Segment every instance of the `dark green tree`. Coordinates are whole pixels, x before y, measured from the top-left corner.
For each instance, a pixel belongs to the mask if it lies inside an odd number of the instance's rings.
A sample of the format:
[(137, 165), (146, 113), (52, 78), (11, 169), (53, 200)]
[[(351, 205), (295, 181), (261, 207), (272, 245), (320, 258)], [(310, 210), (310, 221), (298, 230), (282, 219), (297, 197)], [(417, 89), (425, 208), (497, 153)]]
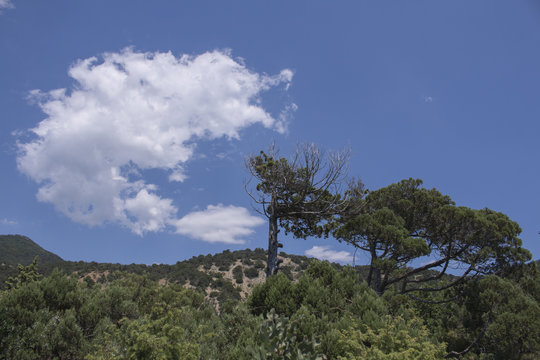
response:
[[(338, 240), (344, 241), (369, 254), (370, 258), (368, 282), (378, 294), (384, 293), (388, 288), (399, 285), (399, 291), (403, 293), (414, 294), (444, 290), (478, 274), (503, 274), (517, 264), (531, 259), (531, 253), (521, 247), (522, 243), (518, 236), (521, 231), (519, 225), (504, 214), (489, 209), (475, 210), (465, 207), (456, 206), (449, 196), (444, 195), (435, 189), (421, 188), (422, 180), (408, 179), (369, 193), (366, 197), (352, 200), (361, 204), (355, 208), (357, 212), (342, 213), (334, 234)], [(444, 276), (452, 267), (461, 269), (461, 276), (451, 279)], [(420, 258), (425, 264), (417, 265)]]
[(232, 273), (236, 283), (239, 284), (243, 283), (244, 272), (242, 266), (240, 265), (238, 265), (233, 268)]
[(247, 167), (253, 177), (257, 180), (256, 192), (250, 191), (246, 185), (246, 190), (256, 204), (262, 207), (261, 213), (267, 217), (269, 222), (269, 237), (267, 271), (267, 277), (276, 274), (278, 270), (278, 249), (283, 246), (278, 240), (278, 224), (297, 238), (305, 238), (313, 235), (317, 236), (323, 234), (323, 227), (318, 225), (334, 214), (343, 202), (342, 197), (334, 194), (338, 193), (337, 189), (344, 175), (349, 153), (345, 151), (326, 155), (319, 150), (317, 146), (311, 144), (298, 147), (295, 155), (289, 160), (279, 156), (278, 152), (272, 146), (268, 152), (261, 151), (259, 155), (249, 157), (246, 162)]
[[(460, 358), (467, 354), (471, 355), (475, 354), (488, 359), (538, 359), (540, 355), (540, 304), (514, 281), (493, 275), (488, 275), (476, 281), (472, 281), (466, 284), (462, 298), (457, 302), (461, 309), (455, 307), (451, 310), (445, 310), (444, 317), (458, 317), (461, 324), (458, 333), (452, 334), (454, 328), (446, 327), (443, 337), (448, 344), (449, 351), (445, 358)], [(448, 341), (453, 335), (457, 341)]]

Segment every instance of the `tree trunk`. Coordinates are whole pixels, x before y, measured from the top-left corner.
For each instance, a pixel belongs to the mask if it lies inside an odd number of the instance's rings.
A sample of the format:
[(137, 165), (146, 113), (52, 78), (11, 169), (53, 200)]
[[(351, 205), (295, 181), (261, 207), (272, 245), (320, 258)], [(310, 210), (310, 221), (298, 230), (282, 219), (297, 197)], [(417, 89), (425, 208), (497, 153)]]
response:
[(277, 220), (278, 220), (276, 212), (277, 204), (274, 196), (272, 200), (269, 211), (269, 238), (268, 251), (267, 272), (266, 274), (267, 278), (271, 276), (276, 274), (278, 270), (278, 257), (277, 259), (279, 245), (278, 238), (278, 227)]
[(376, 293), (381, 297), (384, 291), (384, 290), (382, 282), (382, 278), (380, 269), (378, 269), (375, 265), (374, 272), (374, 282), (373, 287)]
[(368, 278), (367, 280), (368, 286), (372, 286), (373, 269), (373, 264), (371, 264), (369, 268)]
[(382, 281), (381, 270), (378, 268), (376, 251), (373, 248), (371, 251), (371, 259), (368, 284), (372, 287), (379, 296), (381, 296), (383, 292), (382, 285)]

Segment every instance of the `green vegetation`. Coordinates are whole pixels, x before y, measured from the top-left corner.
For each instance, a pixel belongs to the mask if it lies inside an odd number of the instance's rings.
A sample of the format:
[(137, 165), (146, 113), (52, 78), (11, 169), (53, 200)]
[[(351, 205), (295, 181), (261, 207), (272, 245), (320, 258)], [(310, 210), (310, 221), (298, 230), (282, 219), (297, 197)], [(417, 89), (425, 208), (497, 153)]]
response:
[[(290, 359), (436, 359), (462, 356), (468, 359), (536, 359), (540, 354), (540, 290), (540, 279), (535, 263), (514, 270), (513, 274), (518, 280), (491, 275), (462, 285), (460, 300), (442, 304), (430, 304), (413, 300), (404, 295), (388, 291), (381, 297), (361, 279), (357, 270), (351, 267), (336, 267), (327, 262), (312, 261), (297, 281), (291, 281), (281, 272), (256, 287), (246, 301), (224, 300), (218, 312), (212, 304), (212, 297), (176, 284), (162, 286), (145, 275), (117, 272), (103, 285), (89, 284), (73, 274), (68, 276), (57, 270), (44, 277), (35, 276), (35, 263), (21, 267), (17, 285), (0, 292), (0, 358), (7, 359)], [(446, 297), (456, 292), (454, 288), (436, 296)]]
[(37, 256), (39, 260), (39, 268), (42, 273), (50, 273), (54, 267), (61, 267), (64, 261), (57, 255), (45, 250), (26, 236), (16, 235), (0, 235), (0, 289), (5, 288), (5, 282), (11, 277), (17, 276), (18, 272), (18, 264), (30, 264)]
[(30, 264), (37, 255), (41, 264), (46, 264), (57, 263), (63, 261), (59, 256), (43, 249), (29, 238), (21, 235), (0, 235), (0, 264), (12, 265), (23, 264)]
[[(297, 148), (296, 155), (290, 159), (282, 158), (272, 146), (268, 151), (246, 158), (247, 167), (256, 182), (255, 191), (247, 191), (256, 204), (260, 205), (269, 222), (269, 239), (266, 277), (277, 274), (279, 267), (278, 251), (284, 245), (278, 242), (279, 227), (299, 238), (333, 235), (338, 241), (343, 241), (366, 253), (370, 258), (367, 282), (380, 295), (392, 288), (399, 288), (399, 292), (414, 297), (430, 292), (441, 291), (462, 283), (469, 277), (493, 274), (502, 276), (513, 267), (531, 260), (531, 253), (522, 247), (520, 226), (502, 213), (487, 209), (476, 210), (461, 206), (456, 206), (449, 196), (441, 194), (437, 189), (422, 189), (422, 180), (410, 178), (374, 191), (367, 190), (361, 181), (356, 180), (350, 181), (347, 191), (340, 192), (339, 185), (343, 178), (348, 154), (341, 153), (325, 157), (314, 144)], [(460, 277), (450, 280), (445, 276), (449, 268), (457, 264), (463, 269)], [(412, 266), (423, 259), (424, 265)], [(433, 284), (442, 280), (441, 284)]]
[(245, 276), (251, 279), (259, 276), (259, 271), (254, 267), (250, 267), (245, 270), (244, 271)]
[[(223, 278), (224, 274), (230, 270), (238, 260), (243, 266), (235, 271), (245, 271), (243, 277), (238, 277), (238, 281), (243, 281), (244, 276), (251, 279), (258, 278), (258, 269), (265, 268), (266, 252), (262, 249), (251, 250), (247, 249), (232, 252), (228, 250), (214, 255), (201, 255), (172, 265), (162, 264), (147, 265), (141, 264), (132, 264), (128, 265), (78, 261), (80, 262), (65, 261), (50, 263), (43, 262), (39, 256), (37, 262), (39, 273), (43, 275), (49, 275), (56, 268), (67, 274), (76, 273), (78, 277), (90, 284), (96, 283), (105, 284), (119, 278), (118, 274), (123, 272), (146, 276), (153, 281), (161, 281), (170, 284), (188, 285), (203, 292), (206, 288), (219, 289), (219, 301), (240, 298), (240, 290), (229, 281)], [(0, 289), (6, 288), (6, 282), (9, 277), (15, 277), (18, 272), (18, 266), (5, 263), (0, 269)], [(298, 264), (307, 264), (311, 260), (302, 256), (298, 257), (284, 253), (280, 256), (295, 258)], [(33, 257), (27, 262), (20, 262), (28, 265), (38, 253), (32, 251)], [(40, 248), (34, 242), (34, 249)], [(0, 254), (4, 247), (0, 246)]]
[(242, 266), (238, 265), (239, 266), (235, 266), (232, 271), (233, 275), (234, 278), (236, 283), (239, 284), (243, 283), (243, 279), (244, 273)]
[(25, 284), (35, 281), (41, 278), (42, 276), (38, 271), (37, 265), (37, 261), (38, 257), (36, 256), (30, 265), (24, 266), (19, 264), (18, 266), (19, 274), (15, 277), (9, 277), (5, 282), (7, 289), (19, 288)]
[(267, 153), (261, 151), (259, 155), (249, 157), (246, 161), (247, 167), (257, 183), (254, 191), (247, 191), (253, 201), (261, 206), (263, 214), (269, 219), (269, 241), (267, 267), (266, 271), (267, 277), (276, 274), (279, 268), (278, 249), (284, 245), (278, 242), (278, 224), (288, 232), (299, 238), (322, 235), (322, 229), (319, 225), (320, 222), (326, 220), (342, 207), (343, 202), (341, 196), (332, 192), (344, 174), (348, 153), (342, 152), (325, 156), (314, 143), (298, 147), (295, 156), (288, 160), (280, 156), (272, 146)]
[[(449, 196), (442, 194), (435, 189), (426, 189), (421, 187), (422, 181), (418, 179), (407, 179), (375, 191), (369, 192), (367, 196), (351, 200), (356, 204), (355, 211), (343, 211), (335, 221), (337, 228), (333, 232), (337, 239), (344, 241), (365, 252), (370, 256), (370, 268), (367, 281), (377, 293), (382, 294), (391, 287), (398, 285), (401, 293), (417, 293), (438, 291), (456, 285), (467, 277), (482, 274), (505, 274), (512, 266), (531, 260), (531, 253), (521, 247), (522, 243), (518, 236), (521, 232), (519, 225), (503, 214), (489, 209), (475, 210), (461, 206), (456, 206)], [(442, 279), (452, 263), (460, 265), (463, 269), (462, 276), (444, 284), (438, 289), (432, 281)], [(411, 264), (417, 259), (430, 256), (426, 264), (414, 268)], [(435, 273), (427, 274), (429, 269), (437, 269)]]

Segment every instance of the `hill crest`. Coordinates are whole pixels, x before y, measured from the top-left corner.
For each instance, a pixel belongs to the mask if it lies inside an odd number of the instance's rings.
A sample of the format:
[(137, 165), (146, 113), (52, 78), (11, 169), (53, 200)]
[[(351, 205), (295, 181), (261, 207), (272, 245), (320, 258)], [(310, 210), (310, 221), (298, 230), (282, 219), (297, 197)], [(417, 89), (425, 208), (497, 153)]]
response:
[[(67, 274), (73, 274), (90, 286), (98, 284), (104, 285), (121, 277), (126, 273), (132, 273), (146, 276), (150, 279), (158, 282), (162, 285), (176, 284), (195, 289), (205, 294), (208, 300), (217, 304), (227, 299), (233, 299), (242, 300), (247, 298), (255, 285), (265, 281), (266, 251), (262, 248), (231, 251), (227, 250), (217, 254), (199, 255), (172, 265), (164, 264), (145, 265), (141, 264), (129, 264), (64, 261), (58, 256), (42, 248), (28, 237), (20, 235), (0, 235), (0, 288), (3, 288), (6, 279), (17, 274), (17, 264), (27, 265), (31, 263), (35, 256), (38, 256), (38, 271), (47, 276), (55, 267)], [(303, 256), (281, 253), (280, 258), (284, 261), (279, 270), (292, 280), (297, 280), (313, 259)]]
[(44, 249), (28, 237), (21, 235), (0, 235), (0, 264), (11, 265), (15, 265), (20, 264), (27, 265), (32, 262), (35, 256), (38, 256), (39, 262), (41, 264), (48, 264), (61, 262), (64, 260), (57, 255)]

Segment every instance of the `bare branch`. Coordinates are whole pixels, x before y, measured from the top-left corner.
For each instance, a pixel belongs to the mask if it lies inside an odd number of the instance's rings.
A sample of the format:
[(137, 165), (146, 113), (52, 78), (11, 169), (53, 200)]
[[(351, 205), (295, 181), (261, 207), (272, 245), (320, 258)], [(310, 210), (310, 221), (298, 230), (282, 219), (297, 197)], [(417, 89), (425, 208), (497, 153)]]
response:
[(439, 287), (435, 288), (412, 288), (406, 289), (402, 292), (404, 293), (408, 293), (414, 291), (423, 291), (434, 292), (444, 290), (456, 285), (461, 282), (465, 279), (467, 278), (468, 274), (474, 270), (474, 266), (472, 266), (460, 276), (460, 277), (444, 286)]

